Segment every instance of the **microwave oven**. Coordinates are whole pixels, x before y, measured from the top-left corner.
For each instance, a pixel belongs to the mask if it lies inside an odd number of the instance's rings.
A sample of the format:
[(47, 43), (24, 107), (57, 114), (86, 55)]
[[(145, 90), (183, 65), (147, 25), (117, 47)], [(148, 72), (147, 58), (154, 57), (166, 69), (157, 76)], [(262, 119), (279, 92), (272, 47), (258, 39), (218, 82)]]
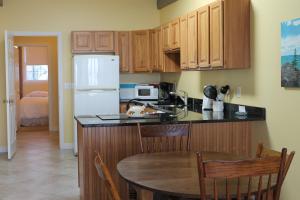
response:
[(158, 88), (157, 88), (152, 85), (136, 85), (135, 88), (135, 98), (145, 100), (158, 100)]

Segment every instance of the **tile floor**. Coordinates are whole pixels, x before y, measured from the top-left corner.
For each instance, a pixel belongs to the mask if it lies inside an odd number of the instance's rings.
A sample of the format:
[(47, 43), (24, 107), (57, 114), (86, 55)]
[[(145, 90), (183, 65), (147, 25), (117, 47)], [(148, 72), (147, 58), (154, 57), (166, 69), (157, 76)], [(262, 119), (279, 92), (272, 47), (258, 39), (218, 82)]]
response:
[(7, 154), (0, 154), (0, 200), (80, 200), (77, 178), (77, 158), (73, 156), (72, 150), (59, 150), (58, 139), (58, 133), (50, 133), (44, 130), (35, 131), (29, 130), (24, 130), (18, 133), (17, 146), (17, 153), (12, 161), (7, 161)]

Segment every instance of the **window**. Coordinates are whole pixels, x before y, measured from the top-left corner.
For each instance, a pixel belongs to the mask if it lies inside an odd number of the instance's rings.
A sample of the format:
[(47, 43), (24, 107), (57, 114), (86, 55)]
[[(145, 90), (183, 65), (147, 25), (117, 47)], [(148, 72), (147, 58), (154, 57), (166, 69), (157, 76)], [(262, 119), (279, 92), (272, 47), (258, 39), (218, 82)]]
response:
[(48, 80), (48, 65), (26, 65), (26, 80)]

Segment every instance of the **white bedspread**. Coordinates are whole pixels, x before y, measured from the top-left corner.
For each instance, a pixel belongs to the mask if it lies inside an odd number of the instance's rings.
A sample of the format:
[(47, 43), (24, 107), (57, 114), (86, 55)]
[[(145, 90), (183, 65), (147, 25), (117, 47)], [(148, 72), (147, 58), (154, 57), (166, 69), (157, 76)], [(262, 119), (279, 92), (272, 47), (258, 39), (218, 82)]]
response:
[(32, 119), (37, 118), (48, 117), (48, 97), (23, 97), (20, 102), (20, 118), (23, 119)]

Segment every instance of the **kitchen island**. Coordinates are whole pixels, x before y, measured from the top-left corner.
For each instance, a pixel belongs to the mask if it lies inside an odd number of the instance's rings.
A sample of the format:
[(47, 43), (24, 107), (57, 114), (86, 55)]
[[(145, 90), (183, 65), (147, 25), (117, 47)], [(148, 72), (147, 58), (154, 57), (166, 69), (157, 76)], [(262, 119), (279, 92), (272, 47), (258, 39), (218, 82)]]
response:
[(78, 116), (74, 118), (77, 120), (78, 134), (78, 149), (79, 181), (81, 200), (94, 200), (98, 199), (105, 200), (109, 200), (109, 198), (104, 185), (100, 180), (95, 169), (94, 164), (95, 151), (100, 152), (109, 168), (121, 194), (123, 200), (128, 199), (128, 186), (125, 181), (120, 178), (116, 168), (118, 162), (126, 157), (140, 153), (140, 148), (137, 124), (146, 125), (161, 124), (162, 126), (166, 124), (171, 124), (175, 126), (179, 123), (191, 123), (191, 151), (195, 152), (200, 151), (208, 151), (232, 153), (238, 155), (243, 155), (250, 156), (251, 152), (251, 122), (265, 120), (265, 116), (258, 115), (238, 116), (231, 113), (209, 113), (203, 114), (191, 111), (187, 111), (175, 117), (170, 117), (165, 114), (161, 114), (156, 117), (145, 119), (117, 119), (119, 118), (103, 120), (96, 116)]

